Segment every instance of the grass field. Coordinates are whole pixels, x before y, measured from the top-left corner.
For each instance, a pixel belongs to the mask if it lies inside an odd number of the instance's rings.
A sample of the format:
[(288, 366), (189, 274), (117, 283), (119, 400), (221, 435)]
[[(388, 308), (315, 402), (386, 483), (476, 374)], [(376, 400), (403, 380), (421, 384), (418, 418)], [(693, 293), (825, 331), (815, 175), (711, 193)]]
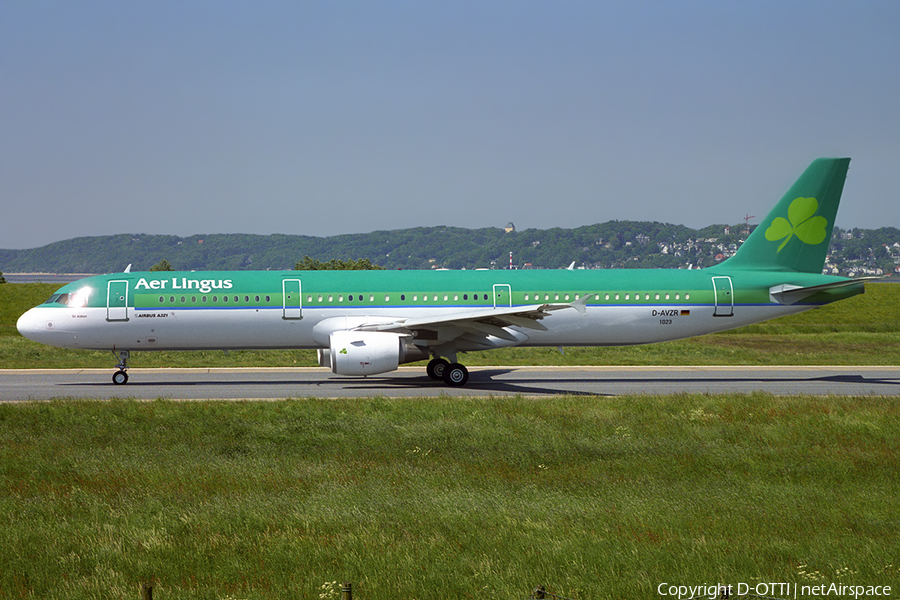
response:
[[(893, 365), (900, 363), (900, 283), (877, 283), (867, 285), (865, 294), (804, 313), (732, 331), (690, 339), (643, 346), (611, 348), (567, 348), (562, 355), (556, 349), (536, 348), (514, 348), (465, 354), (462, 362), (468, 365), (530, 365), (534, 364), (583, 365)], [(44, 284), (0, 284), (0, 366), (7, 368), (113, 367), (117, 361), (110, 353), (60, 349), (44, 346), (23, 338), (15, 329), (15, 321), (24, 311), (47, 298), (57, 286)], [(315, 351), (139, 352), (131, 354), (130, 366), (138, 367), (315, 366)]]
[(537, 584), (568, 598), (655, 598), (659, 584), (790, 582), (801, 584), (896, 585), (900, 582), (900, 477), (900, 411), (895, 399), (685, 395), (665, 397), (510, 399), (334, 400), (299, 399), (268, 403), (76, 402), (0, 405), (0, 557), (0, 598), (137, 598), (139, 583), (152, 580), (156, 599), (271, 599), (340, 597), (329, 582), (352, 581), (358, 599), (526, 598)]
[[(372, 399), (345, 400), (291, 399), (275, 402), (80, 402), (0, 404), (0, 598), (137, 598), (140, 583), (152, 581), (156, 599), (337, 599), (340, 581), (353, 581), (355, 597), (365, 599), (527, 598), (536, 585), (575, 600), (657, 598), (658, 585), (777, 582), (801, 584), (892, 585), (900, 594), (900, 476), (900, 410), (894, 398), (784, 397), (757, 394), (726, 396)], [(779, 321), (680, 342), (628, 348), (547, 350), (512, 349), (466, 355), (467, 364), (898, 364), (900, 345), (900, 284), (873, 284), (865, 295)], [(0, 367), (113, 367), (109, 353), (65, 351), (33, 344), (14, 331), (17, 315), (48, 296), (54, 286), (0, 285)], [(310, 352), (137, 353), (133, 366), (312, 365)]]

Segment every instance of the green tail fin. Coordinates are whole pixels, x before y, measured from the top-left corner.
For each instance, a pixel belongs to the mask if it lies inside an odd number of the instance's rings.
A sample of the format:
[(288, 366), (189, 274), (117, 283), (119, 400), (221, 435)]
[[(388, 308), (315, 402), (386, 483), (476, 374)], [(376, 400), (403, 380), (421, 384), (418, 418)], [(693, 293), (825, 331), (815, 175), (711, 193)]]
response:
[(719, 267), (761, 270), (821, 273), (830, 243), (835, 219), (849, 164), (850, 158), (821, 158), (813, 161), (761, 224), (751, 234), (734, 256), (722, 263)]

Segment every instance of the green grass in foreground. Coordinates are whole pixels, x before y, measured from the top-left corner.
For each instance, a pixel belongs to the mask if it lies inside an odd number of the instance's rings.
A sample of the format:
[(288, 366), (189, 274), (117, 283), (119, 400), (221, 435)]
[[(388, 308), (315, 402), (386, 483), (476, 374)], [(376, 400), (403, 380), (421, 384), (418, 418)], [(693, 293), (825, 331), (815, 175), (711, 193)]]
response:
[(896, 585), (899, 579), (900, 407), (889, 399), (755, 396), (585, 397), (386, 400), (289, 400), (271, 403), (69, 402), (0, 405), (0, 557), (0, 598), (135, 598), (141, 581), (153, 581), (159, 598), (318, 598), (324, 582), (354, 581), (356, 597), (368, 599), (524, 598), (538, 584), (570, 598), (654, 598), (659, 583), (775, 582)]
[[(601, 348), (567, 348), (564, 355), (552, 348), (513, 348), (465, 354), (460, 360), (469, 366), (500, 365), (867, 365), (896, 365), (900, 359), (900, 283), (867, 284), (865, 294), (800, 314), (719, 334), (644, 346)], [(8, 284), (0, 286), (0, 368), (112, 368), (118, 360), (111, 353), (58, 349), (31, 342), (17, 333), (14, 324), (19, 315), (51, 294), (56, 286), (44, 284)], [(315, 352), (310, 350), (269, 350), (265, 351), (134, 352), (130, 362), (131, 367), (198, 367), (313, 366), (317, 365)]]

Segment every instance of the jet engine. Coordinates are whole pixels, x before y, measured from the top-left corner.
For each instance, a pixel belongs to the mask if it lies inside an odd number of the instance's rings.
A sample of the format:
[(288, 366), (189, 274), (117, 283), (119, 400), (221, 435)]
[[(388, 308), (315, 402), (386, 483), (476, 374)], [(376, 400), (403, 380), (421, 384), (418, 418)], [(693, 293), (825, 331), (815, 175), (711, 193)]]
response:
[(428, 358), (428, 354), (416, 347), (405, 343), (405, 336), (388, 332), (360, 332), (343, 330), (333, 332), (329, 338), (329, 349), (321, 349), (317, 352), (320, 366), (330, 367), (335, 374), (361, 376), (378, 374), (396, 370), (400, 364)]

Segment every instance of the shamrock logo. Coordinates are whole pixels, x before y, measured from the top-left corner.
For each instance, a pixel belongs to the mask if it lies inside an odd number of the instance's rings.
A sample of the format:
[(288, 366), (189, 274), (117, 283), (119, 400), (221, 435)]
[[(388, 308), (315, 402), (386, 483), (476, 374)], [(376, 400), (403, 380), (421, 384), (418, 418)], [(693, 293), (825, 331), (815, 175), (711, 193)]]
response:
[(810, 245), (816, 245), (822, 242), (826, 236), (827, 219), (821, 216), (814, 216), (818, 208), (818, 201), (814, 198), (798, 197), (792, 201), (788, 209), (788, 216), (789, 220), (782, 217), (775, 218), (765, 233), (766, 239), (770, 241), (784, 240), (778, 248), (777, 253), (781, 250), (795, 234), (803, 242)]
[(347, 348), (344, 348), (339, 351), (339, 354), (345, 355), (348, 354)]

